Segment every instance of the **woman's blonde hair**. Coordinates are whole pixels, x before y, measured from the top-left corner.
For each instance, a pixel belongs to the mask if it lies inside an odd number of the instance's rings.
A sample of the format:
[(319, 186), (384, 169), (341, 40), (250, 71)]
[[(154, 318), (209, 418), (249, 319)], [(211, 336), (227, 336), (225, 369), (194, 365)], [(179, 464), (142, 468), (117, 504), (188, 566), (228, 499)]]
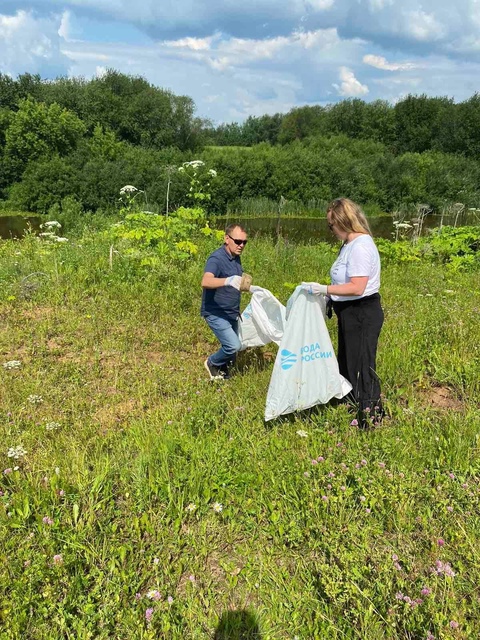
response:
[(362, 210), (359, 205), (347, 198), (339, 198), (332, 201), (328, 207), (327, 212), (327, 217), (330, 213), (331, 222), (336, 224), (338, 228), (347, 233), (364, 233), (372, 235), (368, 222)]

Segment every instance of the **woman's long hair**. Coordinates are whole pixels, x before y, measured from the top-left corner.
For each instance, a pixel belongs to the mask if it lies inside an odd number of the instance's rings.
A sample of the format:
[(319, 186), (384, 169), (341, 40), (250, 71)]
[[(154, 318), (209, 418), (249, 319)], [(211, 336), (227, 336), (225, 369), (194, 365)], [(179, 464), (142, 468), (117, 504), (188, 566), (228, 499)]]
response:
[(364, 233), (372, 235), (368, 222), (360, 206), (348, 198), (339, 198), (332, 201), (327, 210), (327, 215), (330, 214), (331, 222), (335, 223), (340, 230), (349, 233)]

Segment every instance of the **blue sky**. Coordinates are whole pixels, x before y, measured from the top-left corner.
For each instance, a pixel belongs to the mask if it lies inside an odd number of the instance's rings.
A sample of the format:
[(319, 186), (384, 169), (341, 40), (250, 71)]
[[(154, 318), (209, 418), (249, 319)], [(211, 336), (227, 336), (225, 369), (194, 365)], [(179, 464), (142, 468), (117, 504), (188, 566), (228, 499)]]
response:
[(394, 103), (409, 93), (447, 96), (459, 101), (466, 99), (480, 88), (480, 0), (425, 0), (421, 3), (408, 0), (213, 0), (0, 0), (0, 71), (15, 76), (23, 72), (38, 73), (47, 79), (62, 75), (90, 77), (104, 73), (107, 68), (145, 77), (153, 84), (194, 98), (198, 116), (210, 118), (214, 123), (240, 121), (249, 116), (288, 111), (295, 106), (332, 103), (354, 96), (368, 101), (380, 98)]

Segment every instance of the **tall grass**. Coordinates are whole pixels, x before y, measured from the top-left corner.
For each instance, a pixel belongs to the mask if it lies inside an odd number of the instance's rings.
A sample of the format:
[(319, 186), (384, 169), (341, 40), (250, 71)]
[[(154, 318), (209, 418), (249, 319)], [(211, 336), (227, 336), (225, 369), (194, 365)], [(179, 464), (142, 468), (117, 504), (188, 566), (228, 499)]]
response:
[[(390, 265), (384, 269), (382, 291), (386, 319), (380, 342), (378, 367), (390, 417), (380, 429), (365, 433), (352, 426), (346, 407), (327, 406), (264, 425), (263, 412), (275, 347), (243, 353), (233, 380), (218, 386), (207, 381), (202, 362), (217, 344), (198, 313), (203, 262), (215, 245), (206, 239), (197, 259), (180, 268), (168, 265), (151, 272), (117, 253), (109, 269), (109, 246), (99, 233), (88, 232), (67, 245), (45, 246), (32, 237), (0, 244), (1, 307), (0, 348), (4, 363), (18, 361), (20, 366), (0, 367), (2, 474), (0, 480), (1, 592), (0, 626), (2, 638), (156, 638), (189, 639), (250, 637), (264, 640), (334, 638), (475, 638), (480, 634), (478, 589), (479, 575), (479, 308), (478, 273), (451, 275), (442, 267), (425, 264)], [(285, 303), (294, 285), (304, 279), (325, 282), (335, 251), (326, 245), (296, 247), (257, 239), (249, 245), (243, 258), (244, 268)], [(22, 446), (27, 454), (8, 458), (10, 448)]]

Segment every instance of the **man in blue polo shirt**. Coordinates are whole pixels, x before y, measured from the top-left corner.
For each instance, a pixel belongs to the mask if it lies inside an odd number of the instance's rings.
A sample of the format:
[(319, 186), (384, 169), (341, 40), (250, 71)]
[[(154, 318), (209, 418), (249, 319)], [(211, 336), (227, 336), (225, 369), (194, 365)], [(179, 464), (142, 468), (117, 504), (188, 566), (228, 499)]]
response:
[(224, 244), (209, 256), (205, 268), (201, 284), (203, 288), (201, 314), (221, 344), (221, 348), (205, 360), (204, 365), (211, 379), (229, 378), (229, 366), (234, 363), (237, 353), (240, 349), (241, 345), (238, 335), (238, 325), (240, 314), (240, 304), (241, 290), (249, 290), (248, 285), (242, 288), (242, 276), (243, 272), (240, 257), (247, 243), (247, 235), (245, 230), (241, 225), (233, 224), (227, 227), (225, 231)]

